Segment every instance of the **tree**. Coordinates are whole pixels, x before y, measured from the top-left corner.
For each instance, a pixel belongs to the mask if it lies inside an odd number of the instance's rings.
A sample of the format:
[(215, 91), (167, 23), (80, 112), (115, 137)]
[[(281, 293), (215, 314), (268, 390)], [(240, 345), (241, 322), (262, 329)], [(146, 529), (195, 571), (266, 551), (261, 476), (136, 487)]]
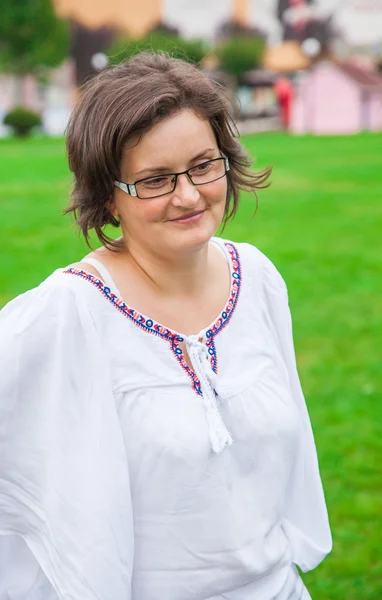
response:
[(217, 47), (216, 54), (219, 60), (221, 69), (239, 80), (246, 71), (258, 68), (261, 64), (262, 58), (264, 53), (265, 45), (264, 39), (260, 37), (234, 37)]
[(108, 52), (109, 59), (112, 64), (117, 64), (143, 50), (156, 52), (163, 51), (168, 53), (175, 58), (180, 58), (192, 63), (200, 63), (208, 51), (202, 40), (186, 40), (174, 34), (164, 34), (159, 30), (152, 33), (143, 38), (137, 39), (120, 39), (112, 46)]
[(232, 19), (223, 22), (220, 26), (217, 33), (217, 40), (223, 42), (233, 38), (261, 38), (265, 45), (267, 37), (267, 33), (258, 27), (249, 25), (245, 25)]
[(2, 71), (9, 72), (20, 78), (28, 74), (41, 75), (49, 68), (58, 66), (68, 54), (69, 42), (69, 29), (67, 24), (56, 16), (51, 0), (1, 0), (0, 37), (0, 66)]
[(30, 111), (22, 107), (16, 107), (5, 115), (3, 122), (5, 125), (10, 126), (13, 130), (14, 134), (18, 137), (25, 137), (29, 136), (33, 128), (42, 125), (42, 120), (40, 115), (32, 111)]

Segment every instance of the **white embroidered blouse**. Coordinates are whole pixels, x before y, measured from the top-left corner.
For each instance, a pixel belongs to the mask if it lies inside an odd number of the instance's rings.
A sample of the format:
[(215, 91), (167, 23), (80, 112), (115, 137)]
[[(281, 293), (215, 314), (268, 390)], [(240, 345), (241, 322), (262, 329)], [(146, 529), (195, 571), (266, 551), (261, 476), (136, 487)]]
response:
[[(0, 600), (298, 600), (304, 597), (303, 585), (294, 564), (306, 571), (315, 568), (331, 549), (331, 537), (311, 427), (296, 369), (286, 287), (275, 267), (260, 251), (246, 243), (236, 244), (213, 238), (229, 262), (232, 274), (231, 291), (226, 307), (214, 323), (201, 332), (188, 337), (164, 327), (126, 305), (106, 272), (103, 280), (75, 268), (58, 269), (39, 286), (12, 301), (0, 312)], [(179, 343), (185, 342), (193, 369), (186, 363)]]

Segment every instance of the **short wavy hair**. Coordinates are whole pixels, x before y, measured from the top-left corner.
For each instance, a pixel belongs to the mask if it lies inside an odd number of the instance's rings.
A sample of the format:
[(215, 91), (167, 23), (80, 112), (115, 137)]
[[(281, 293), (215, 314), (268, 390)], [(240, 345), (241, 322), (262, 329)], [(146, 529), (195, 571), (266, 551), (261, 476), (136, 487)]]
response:
[(230, 160), (230, 169), (227, 175), (227, 195), (222, 227), (237, 213), (240, 189), (254, 193), (257, 201), (256, 191), (269, 185), (270, 167), (256, 173), (250, 168), (252, 163), (238, 140), (238, 132), (231, 115), (231, 106), (226, 92), (222, 86), (208, 78), (200, 69), (180, 59), (176, 59), (164, 53), (142, 52), (116, 66), (106, 69), (89, 81), (83, 88), (80, 99), (71, 116), (66, 132), (69, 166), (74, 175), (70, 204), (64, 213), (74, 213), (75, 219), (89, 246), (89, 234), (93, 228), (102, 244), (116, 250), (124, 244), (107, 236), (103, 228), (108, 225), (119, 227), (119, 220), (110, 212), (114, 191), (114, 181), (120, 179), (120, 166), (123, 150), (126, 144), (137, 139), (160, 121), (184, 109), (190, 109), (209, 122), (215, 134), (219, 150)]

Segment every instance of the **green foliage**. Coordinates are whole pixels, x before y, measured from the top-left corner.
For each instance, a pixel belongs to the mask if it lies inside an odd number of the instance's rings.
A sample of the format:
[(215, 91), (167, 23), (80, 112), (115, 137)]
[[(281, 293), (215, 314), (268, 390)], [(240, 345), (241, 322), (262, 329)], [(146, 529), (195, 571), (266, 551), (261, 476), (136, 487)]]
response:
[(6, 114), (3, 120), (4, 124), (12, 128), (15, 136), (20, 137), (26, 137), (30, 134), (32, 129), (37, 126), (41, 126), (42, 122), (41, 116), (36, 112), (26, 109), (23, 107), (16, 107)]
[(261, 62), (265, 47), (264, 39), (260, 37), (235, 37), (230, 39), (216, 48), (216, 54), (219, 60), (221, 69), (227, 73), (232, 75), (239, 79), (247, 71), (257, 68), (261, 66)]
[(58, 66), (67, 57), (69, 46), (69, 29), (67, 24), (56, 16), (51, 0), (1, 0), (0, 34), (0, 65), (3, 71), (7, 71), (20, 76), (27, 74), (38, 74), (45, 69)]
[(175, 58), (180, 58), (189, 62), (197, 64), (203, 59), (207, 52), (207, 48), (202, 40), (186, 40), (176, 35), (163, 34), (160, 30), (140, 39), (129, 39), (123, 38), (116, 42), (110, 49), (108, 53), (111, 64), (117, 64), (144, 50), (154, 52), (163, 51)]

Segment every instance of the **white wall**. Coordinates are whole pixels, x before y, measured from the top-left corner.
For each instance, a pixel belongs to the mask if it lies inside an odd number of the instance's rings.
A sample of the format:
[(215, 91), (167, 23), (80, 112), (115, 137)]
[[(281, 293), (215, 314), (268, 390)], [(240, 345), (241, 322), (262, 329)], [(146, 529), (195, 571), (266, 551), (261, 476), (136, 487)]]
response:
[(281, 40), (282, 34), (281, 28), (276, 17), (278, 0), (248, 0), (249, 10), (249, 19), (251, 24), (258, 27), (268, 33), (270, 43), (276, 43)]
[[(343, 32), (350, 43), (358, 45), (378, 43), (382, 43), (382, 0), (340, 0), (337, 11), (336, 22)], [(321, 0), (329, 4), (331, 0)]]
[(232, 12), (232, 0), (163, 0), (163, 20), (168, 23), (177, 27), (184, 36), (189, 38), (196, 37), (208, 39), (212, 39), (216, 30), (221, 23), (231, 18)]

